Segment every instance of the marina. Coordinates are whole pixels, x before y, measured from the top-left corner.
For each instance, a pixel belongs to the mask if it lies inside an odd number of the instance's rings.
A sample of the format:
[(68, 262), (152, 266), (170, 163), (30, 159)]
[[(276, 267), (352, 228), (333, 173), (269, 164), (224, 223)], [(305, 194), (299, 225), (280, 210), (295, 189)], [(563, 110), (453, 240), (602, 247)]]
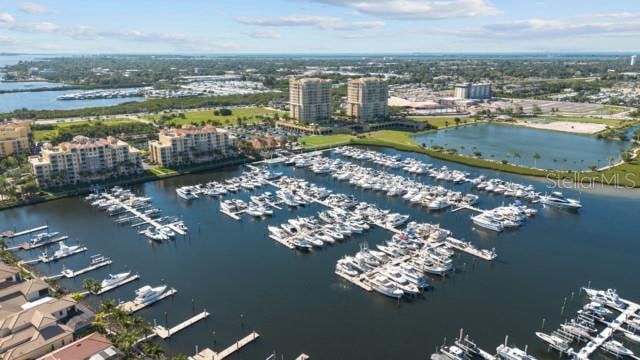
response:
[(7, 230), (2, 233), (2, 237), (10, 239), (14, 238), (33, 233), (34, 232), (42, 231), (48, 229), (48, 225), (43, 225), (17, 232), (15, 232), (11, 230)]
[[(284, 162), (255, 164), (265, 180), (271, 172), (283, 174), (252, 190), (244, 189), (218, 196), (202, 195), (187, 201), (176, 194), (176, 188), (214, 182), (226, 185), (226, 180), (258, 173), (239, 167), (153, 182), (130, 188), (138, 197), (151, 198), (155, 206), (136, 208), (140, 214), (157, 207), (163, 210), (154, 220), (173, 213), (190, 228), (184, 241), (139, 241), (140, 235), (129, 227), (154, 226), (129, 211), (106, 217), (106, 210), (87, 211), (87, 201), (72, 198), (36, 205), (48, 221), (94, 251), (107, 255), (120, 268), (134, 268), (150, 284), (172, 283), (181, 291), (169, 301), (157, 301), (140, 313), (146, 320), (161, 319), (166, 311), (172, 319), (191, 319), (193, 298), (201, 309), (225, 309), (225, 313), (216, 315), (215, 323), (200, 321), (171, 335), (171, 351), (193, 353), (194, 344), (209, 344), (213, 330), (238, 328), (238, 316), (243, 313), (251, 327), (269, 332), (269, 339), (244, 348), (242, 355), (257, 358), (280, 348), (285, 349), (285, 358), (294, 358), (303, 351), (317, 358), (325, 358), (338, 351), (346, 356), (379, 359), (395, 357), (424, 358), (426, 351), (440, 345), (443, 334), (456, 332), (462, 324), (476, 334), (478, 343), (493, 344), (506, 333), (518, 344), (532, 343), (534, 324), (540, 325), (539, 314), (557, 313), (557, 306), (531, 300), (565, 291), (554, 284), (586, 280), (572, 278), (547, 250), (571, 252), (596, 246), (591, 239), (580, 236), (582, 231), (590, 231), (605, 218), (607, 208), (596, 205), (603, 195), (565, 191), (568, 198), (580, 198), (585, 210), (578, 213), (523, 200), (530, 207), (539, 211), (520, 231), (481, 232), (470, 225), (469, 211), (428, 211), (401, 198), (353, 185), (327, 174), (317, 174), (308, 167), (287, 166)], [(394, 236), (401, 236), (413, 226), (412, 222), (451, 230), (451, 234), (427, 245), (454, 253), (452, 269), (444, 275), (427, 273), (424, 277), (429, 286), (415, 296), (403, 295), (400, 302), (378, 294), (373, 285), (382, 288), (373, 275), (381, 272), (352, 276), (335, 268), (339, 259), (359, 253), (364, 241), (370, 250), (382, 252), (377, 245), (387, 247)], [(344, 210), (351, 217), (360, 202), (379, 210), (409, 216), (403, 226), (393, 227), (383, 221), (366, 222), (371, 229), (308, 251), (286, 251), (270, 235), (269, 228), (312, 217), (321, 225), (326, 224), (319, 215)], [(241, 222), (219, 212), (223, 200), (242, 200), (246, 205), (266, 192), (271, 192), (273, 215), (256, 217), (241, 212)], [(598, 284), (616, 278), (615, 287), (628, 289), (623, 272), (606, 269), (593, 255), (581, 253), (582, 258), (571, 260), (577, 271), (598, 272)], [(339, 338), (347, 337), (366, 341), (354, 325), (365, 319), (375, 325), (375, 332), (368, 338), (380, 343), (401, 342), (408, 345), (392, 350), (366, 340), (372, 348), (360, 349), (357, 356)], [(503, 206), (504, 196), (475, 190), (470, 182), (457, 184), (449, 180), (450, 190), (479, 195), (478, 203), (472, 207), (485, 211)], [(299, 317), (311, 320), (320, 331), (309, 333), (291, 331), (289, 326), (272, 320), (271, 312), (281, 318)], [(108, 277), (106, 266), (72, 278), (60, 277), (61, 286), (79, 290), (86, 275), (99, 279)], [(141, 285), (119, 285), (104, 295), (114, 299), (131, 299), (132, 292)], [(415, 264), (419, 257), (410, 252), (389, 262), (389, 268)], [(87, 268), (87, 256), (64, 258), (64, 269)], [(547, 353), (545, 344), (533, 342), (527, 352), (539, 359), (556, 357)], [(289, 206), (277, 194), (279, 190), (299, 196), (305, 205)], [(517, 279), (532, 281), (533, 288), (518, 288), (517, 294), (504, 296)], [(331, 320), (305, 310), (310, 306), (323, 309), (330, 305), (335, 315)], [(216, 332), (217, 343), (234, 343), (242, 334)], [(42, 272), (60, 274), (62, 264), (49, 263), (36, 265)], [(35, 227), (43, 223), (41, 216), (27, 222), (7, 222), (19, 228)], [(464, 309), (457, 307), (463, 297), (483, 293)], [(499, 175), (504, 182), (526, 184), (528, 179)], [(403, 330), (390, 330), (383, 323), (398, 329), (410, 326), (428, 337), (415, 335)], [(207, 277), (207, 287), (198, 281), (184, 281), (197, 273)], [(226, 302), (219, 292), (234, 293), (232, 303)], [(25, 208), (9, 211), (26, 219)], [(310, 190), (331, 192), (321, 199)], [(429, 185), (437, 181), (428, 176), (420, 181)], [(619, 255), (619, 261), (632, 261), (627, 253)], [(113, 234), (108, 236), (94, 229), (109, 229)], [(87, 301), (98, 304), (101, 298), (90, 296)], [(613, 199), (617, 207), (624, 206), (625, 200)], [(255, 305), (255, 297), (259, 292), (262, 304)], [(487, 323), (495, 324), (495, 328), (484, 332)], [(405, 170), (388, 168), (390, 175)], [(479, 176), (464, 168), (471, 179)], [(315, 343), (330, 344), (331, 351)], [(443, 165), (429, 159), (436, 169)], [(533, 310), (516, 311), (521, 305)], [(618, 235), (614, 235), (611, 245), (617, 244)], [(333, 154), (326, 152), (322, 156), (334, 158)], [(159, 224), (174, 223), (170, 218)], [(173, 266), (157, 267), (165, 263)], [(17, 253), (28, 258), (28, 253)], [(352, 201), (351, 207), (342, 207)], [(430, 318), (429, 322), (416, 320)]]
[(218, 353), (208, 348), (189, 358), (191, 360), (222, 360), (239, 351), (244, 347), (257, 340), (260, 336), (257, 332), (253, 331), (248, 335), (241, 339), (224, 350)]
[(201, 312), (179, 324), (175, 326), (168, 329), (160, 325), (157, 325), (152, 328), (152, 331), (158, 336), (163, 339), (166, 339), (177, 333), (198, 322), (207, 318), (210, 314), (206, 311)]

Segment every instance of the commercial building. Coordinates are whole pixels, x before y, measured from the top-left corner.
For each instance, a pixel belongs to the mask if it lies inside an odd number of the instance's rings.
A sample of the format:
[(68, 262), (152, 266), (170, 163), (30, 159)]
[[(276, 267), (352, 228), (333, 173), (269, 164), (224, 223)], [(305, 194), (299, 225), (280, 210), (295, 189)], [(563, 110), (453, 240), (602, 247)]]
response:
[(630, 66), (635, 66), (636, 60), (636, 55), (632, 55), (631, 57)]
[(39, 186), (44, 187), (52, 185), (70, 185), (84, 182), (84, 183), (137, 174), (143, 172), (140, 151), (123, 141), (112, 137), (92, 139), (82, 136), (75, 136), (72, 141), (62, 143), (55, 147), (50, 144), (44, 145), (39, 156), (33, 156), (29, 158), (30, 166)]
[(289, 107), (290, 117), (302, 123), (317, 123), (331, 120), (331, 80), (327, 80), (316, 78), (304, 78), (302, 79), (291, 79), (289, 86), (290, 90)]
[(162, 130), (159, 134), (159, 140), (149, 142), (149, 149), (151, 161), (161, 166), (171, 166), (205, 162), (227, 157), (229, 153), (235, 149), (236, 145), (236, 138), (227, 131), (223, 129), (219, 129), (209, 125), (202, 127), (198, 127), (189, 125), (181, 128)]
[(491, 99), (492, 97), (492, 83), (479, 83), (475, 84), (469, 83), (464, 84), (459, 84), (455, 85), (454, 94), (454, 98), (465, 99), (478, 99), (476, 100)]
[(373, 77), (353, 79), (348, 81), (347, 106), (347, 115), (353, 119), (361, 121), (374, 121), (387, 118), (389, 114), (388, 101), (388, 83), (381, 79)]
[(11, 122), (0, 122), (0, 159), (13, 155), (25, 155), (29, 153), (30, 147), (30, 132), (31, 134), (30, 123), (27, 121), (13, 121)]

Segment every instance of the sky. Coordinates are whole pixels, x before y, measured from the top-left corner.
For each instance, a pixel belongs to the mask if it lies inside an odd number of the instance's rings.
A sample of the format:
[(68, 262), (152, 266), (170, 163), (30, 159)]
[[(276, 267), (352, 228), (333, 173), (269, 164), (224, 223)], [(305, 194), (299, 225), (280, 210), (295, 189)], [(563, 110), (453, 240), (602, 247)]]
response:
[(640, 0), (324, 0), (41, 0), (33, 2), (14, 0), (0, 0), (0, 52), (51, 53), (181, 53), (185, 54), (264, 53), (415, 53), (526, 52), (636, 52), (640, 47)]

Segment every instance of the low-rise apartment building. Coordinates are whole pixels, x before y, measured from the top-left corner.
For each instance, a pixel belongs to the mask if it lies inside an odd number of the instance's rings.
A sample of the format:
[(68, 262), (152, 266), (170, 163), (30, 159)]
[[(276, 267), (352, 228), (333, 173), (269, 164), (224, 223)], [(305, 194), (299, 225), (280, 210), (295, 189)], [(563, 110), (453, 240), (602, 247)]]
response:
[(112, 137), (91, 139), (83, 136), (75, 136), (72, 141), (62, 143), (56, 146), (45, 144), (42, 149), (40, 155), (28, 158), (37, 182), (40, 187), (68, 185), (98, 181), (137, 174), (143, 172), (140, 151), (121, 140)]
[(0, 159), (13, 155), (25, 155), (29, 154), (30, 148), (30, 138), (31, 130), (29, 121), (12, 121), (10, 122), (0, 122)]
[(181, 128), (161, 130), (158, 141), (149, 141), (149, 152), (150, 160), (154, 163), (164, 167), (206, 162), (226, 157), (236, 148), (236, 138), (226, 130), (209, 125), (202, 127), (198, 127), (190, 125)]

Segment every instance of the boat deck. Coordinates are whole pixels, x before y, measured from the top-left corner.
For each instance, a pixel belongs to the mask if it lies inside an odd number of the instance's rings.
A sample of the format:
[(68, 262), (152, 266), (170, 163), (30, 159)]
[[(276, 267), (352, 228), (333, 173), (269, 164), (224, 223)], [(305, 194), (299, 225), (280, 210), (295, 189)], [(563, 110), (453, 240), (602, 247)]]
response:
[(130, 301), (120, 304), (119, 308), (129, 314), (131, 314), (141, 310), (177, 293), (177, 289), (171, 288), (163, 293), (163, 294), (155, 298), (151, 301), (144, 303), (140, 304), (133, 302), (135, 301)]
[(219, 353), (217, 353), (211, 349), (208, 348), (189, 358), (191, 360), (220, 360), (224, 359), (229, 356), (238, 351), (245, 346), (249, 344), (258, 339), (260, 335), (254, 331), (238, 341)]

